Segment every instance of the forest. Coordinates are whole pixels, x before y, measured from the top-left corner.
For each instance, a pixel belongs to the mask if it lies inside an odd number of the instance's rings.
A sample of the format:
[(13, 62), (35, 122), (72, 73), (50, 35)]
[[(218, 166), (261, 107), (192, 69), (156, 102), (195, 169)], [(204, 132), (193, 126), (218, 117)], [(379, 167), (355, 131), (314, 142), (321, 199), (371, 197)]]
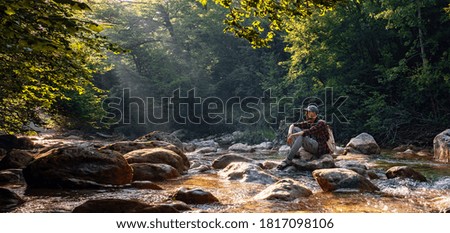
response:
[(85, 132), (101, 132), (135, 138), (155, 130), (171, 132), (182, 129), (192, 137), (229, 133), (238, 130), (246, 132), (248, 142), (274, 139), (279, 128), (288, 122), (294, 122), (302, 118), (302, 108), (309, 103), (317, 103), (322, 116), (333, 127), (337, 141), (342, 143), (361, 132), (371, 133), (381, 145), (415, 144), (423, 146), (432, 144), (432, 137), (450, 126), (450, 2), (446, 0), (308, 0), (304, 1), (208, 0), (1, 0), (0, 5), (0, 89), (0, 132), (5, 133), (23, 133), (30, 130), (30, 123), (50, 128), (75, 129)]

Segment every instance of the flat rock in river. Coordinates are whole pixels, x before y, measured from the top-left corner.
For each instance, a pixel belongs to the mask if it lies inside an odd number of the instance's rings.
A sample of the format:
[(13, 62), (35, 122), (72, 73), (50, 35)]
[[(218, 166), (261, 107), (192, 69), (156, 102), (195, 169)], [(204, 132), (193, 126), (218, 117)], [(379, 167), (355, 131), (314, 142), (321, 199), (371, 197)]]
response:
[(334, 168), (330, 169), (321, 169), (313, 171), (313, 176), (319, 184), (323, 191), (327, 192), (331, 192), (344, 189), (349, 190), (358, 190), (361, 192), (372, 192), (377, 191), (380, 189), (377, 187), (364, 177), (357, 173), (351, 170), (342, 168)]
[(392, 167), (386, 171), (386, 176), (388, 179), (397, 178), (395, 177), (406, 178), (410, 178), (418, 181), (425, 182), (427, 181), (426, 177), (422, 175), (422, 174), (407, 166), (396, 166)]
[(298, 198), (312, 196), (312, 192), (307, 188), (297, 181), (290, 179), (282, 179), (271, 185), (254, 197), (255, 199), (274, 200), (292, 201)]
[(242, 182), (250, 182), (264, 184), (271, 184), (277, 182), (278, 178), (263, 171), (263, 169), (259, 166), (254, 164), (243, 162), (233, 162), (219, 172), (219, 175), (229, 180), (238, 180)]
[(252, 162), (253, 160), (234, 153), (229, 153), (231, 154), (226, 154), (221, 156), (213, 161), (212, 166), (213, 168), (218, 169), (222, 169), (234, 162)]

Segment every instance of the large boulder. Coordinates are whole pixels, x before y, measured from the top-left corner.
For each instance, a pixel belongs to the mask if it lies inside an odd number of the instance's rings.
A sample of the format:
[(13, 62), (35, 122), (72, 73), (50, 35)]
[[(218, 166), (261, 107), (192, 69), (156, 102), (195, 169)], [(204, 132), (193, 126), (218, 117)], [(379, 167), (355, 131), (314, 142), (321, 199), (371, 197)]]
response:
[(75, 213), (179, 213), (180, 211), (173, 206), (169, 204), (153, 205), (148, 204), (135, 200), (109, 199), (101, 199), (99, 200), (91, 200), (87, 201), (81, 205), (74, 208), (72, 212)]
[(178, 200), (184, 202), (188, 204), (202, 204), (215, 203), (219, 203), (219, 201), (214, 195), (207, 191), (205, 191), (201, 189), (193, 189), (181, 188), (177, 190), (175, 194), (173, 194), (171, 198), (175, 200)]
[(166, 132), (157, 131), (153, 131), (153, 132), (147, 134), (135, 140), (137, 142), (156, 141), (162, 141), (170, 143), (176, 146), (181, 149), (183, 149), (183, 145), (181, 141), (174, 135)]
[(2, 188), (0, 188), (0, 212), (8, 212), (12, 210), (17, 207), (23, 203), (24, 203), (24, 200), (19, 196), (15, 193), (8, 189)]
[(128, 153), (122, 156), (131, 164), (134, 163), (145, 163), (162, 164), (166, 164), (171, 166), (175, 168), (181, 174), (188, 170), (190, 168), (186, 164), (185, 160), (180, 156), (176, 153), (171, 150), (166, 149), (162, 148), (153, 148), (149, 149), (145, 149), (135, 150)]
[(346, 149), (352, 151), (354, 151), (369, 155), (372, 154), (379, 154), (380, 152), (380, 148), (375, 140), (370, 134), (366, 133), (362, 133), (357, 136), (356, 137), (351, 139), (349, 143), (346, 145)]
[(271, 200), (275, 200), (292, 201), (298, 198), (305, 197), (312, 195), (312, 193), (309, 189), (305, 187), (300, 183), (294, 180), (290, 179), (283, 179), (271, 185), (261, 192), (254, 197), (256, 199)]
[(133, 181), (164, 181), (168, 179), (171, 179), (176, 178), (180, 176), (180, 173), (173, 167), (169, 165), (165, 164), (138, 163), (134, 163), (129, 165), (133, 168)]
[(3, 158), (0, 162), (0, 169), (20, 169), (24, 168), (34, 160), (34, 157), (30, 152), (22, 150), (14, 149), (8, 153), (8, 155)]
[(122, 141), (120, 142), (116, 142), (112, 144), (104, 146), (100, 149), (112, 150), (120, 152), (121, 154), (125, 154), (136, 150), (144, 149), (161, 148), (173, 151), (175, 153), (183, 159), (183, 164), (187, 167), (191, 166), (188, 159), (181, 149), (174, 145), (170, 143), (162, 141), (154, 141), (136, 142), (126, 141)]
[(132, 180), (132, 169), (122, 155), (118, 152), (107, 150), (100, 150), (90, 147), (68, 146), (60, 148), (54, 149), (40, 155), (22, 171), (29, 187), (64, 188), (82, 188), (95, 186), (110, 185), (119, 186), (129, 184)]
[(404, 178), (408, 178), (423, 182), (425, 182), (427, 181), (426, 177), (422, 175), (422, 174), (407, 166), (394, 166), (387, 170), (385, 174), (388, 179), (397, 178), (395, 177)]
[(436, 136), (433, 141), (434, 149), (434, 159), (441, 162), (450, 163), (450, 129), (447, 129)]
[(276, 182), (278, 178), (263, 171), (261, 167), (254, 164), (243, 162), (233, 162), (226, 167), (218, 173), (220, 176), (225, 178), (229, 180), (239, 180), (242, 182), (248, 182), (264, 184), (272, 184)]
[(212, 166), (213, 168), (218, 169), (222, 169), (226, 167), (230, 164), (234, 162), (251, 162), (254, 160), (238, 155), (239, 154), (229, 153), (231, 154), (226, 154), (221, 156), (213, 161)]
[(353, 171), (348, 169), (340, 168), (334, 168), (330, 169), (324, 169), (316, 170), (312, 173), (314, 178), (319, 184), (323, 191), (328, 192), (340, 191), (353, 190), (357, 190), (360, 192), (372, 192), (377, 191), (380, 189), (377, 187), (364, 177)]

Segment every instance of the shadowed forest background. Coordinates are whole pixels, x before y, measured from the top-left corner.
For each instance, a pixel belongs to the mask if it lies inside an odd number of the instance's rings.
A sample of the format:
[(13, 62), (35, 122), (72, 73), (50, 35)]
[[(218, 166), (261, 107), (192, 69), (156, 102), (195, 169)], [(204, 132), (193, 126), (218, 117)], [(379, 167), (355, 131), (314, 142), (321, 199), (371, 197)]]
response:
[[(171, 97), (178, 88), (183, 94), (194, 88), (198, 97), (217, 97), (225, 101), (233, 97), (262, 97), (268, 88), (275, 98), (291, 97), (297, 100), (285, 108), (284, 113), (293, 113), (307, 97), (324, 98), (326, 87), (333, 87), (334, 96), (349, 96), (339, 109), (349, 120), (349, 124), (342, 124), (335, 118), (332, 124), (337, 141), (344, 141), (362, 132), (369, 132), (383, 145), (406, 143), (430, 145), (434, 136), (450, 126), (450, 5), (448, 0), (432, 0), (312, 1), (310, 6), (304, 7), (305, 1), (280, 1), (271, 5), (252, 1), (137, 0), (133, 1), (105, 0), (74, 1), (68, 0), (2, 0), (0, 4), (0, 132), (11, 133), (27, 131), (31, 121), (42, 126), (122, 134), (127, 137), (137, 137), (154, 130), (173, 131), (184, 128), (192, 137), (243, 130), (248, 141), (264, 138), (273, 139), (283, 118), (298, 119), (298, 115), (278, 114), (275, 122), (260, 121), (255, 124), (178, 124), (174, 122), (161, 125), (151, 124), (139, 125), (137, 108), (130, 107), (130, 124), (105, 124), (105, 119), (114, 122), (114, 113), (103, 100), (122, 97), (124, 89), (129, 89), (132, 96), (144, 98), (152, 97), (158, 100), (163, 97)], [(148, 107), (157, 112), (165, 108), (164, 103), (156, 102)], [(232, 117), (240, 118), (239, 112)]]

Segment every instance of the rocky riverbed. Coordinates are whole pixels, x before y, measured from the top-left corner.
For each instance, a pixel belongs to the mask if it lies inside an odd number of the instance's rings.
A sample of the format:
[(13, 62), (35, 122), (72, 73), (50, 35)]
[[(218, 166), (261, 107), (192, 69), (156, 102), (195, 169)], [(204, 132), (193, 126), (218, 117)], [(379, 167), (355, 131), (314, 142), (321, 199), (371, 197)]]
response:
[(0, 173), (0, 211), (5, 212), (217, 212), (437, 212), (450, 212), (450, 164), (435, 160), (432, 151), (408, 146), (400, 147), (393, 151), (381, 150), (370, 135), (361, 135), (353, 139), (335, 155), (326, 155), (316, 158), (301, 151), (294, 165), (281, 171), (276, 169), (286, 152), (286, 146), (275, 146), (271, 141), (249, 146), (232, 140), (237, 133), (182, 142), (172, 135), (161, 133), (153, 133), (132, 141), (82, 139), (78, 137), (34, 137), (30, 142), (1, 150)]

